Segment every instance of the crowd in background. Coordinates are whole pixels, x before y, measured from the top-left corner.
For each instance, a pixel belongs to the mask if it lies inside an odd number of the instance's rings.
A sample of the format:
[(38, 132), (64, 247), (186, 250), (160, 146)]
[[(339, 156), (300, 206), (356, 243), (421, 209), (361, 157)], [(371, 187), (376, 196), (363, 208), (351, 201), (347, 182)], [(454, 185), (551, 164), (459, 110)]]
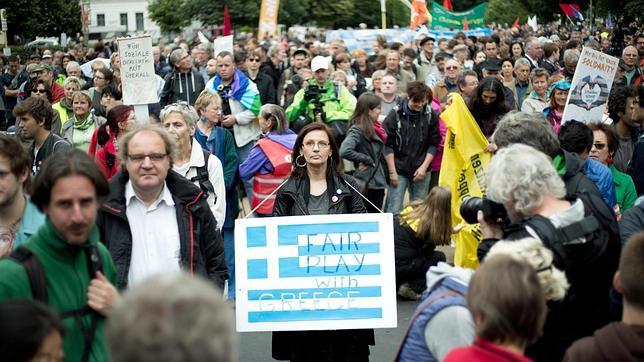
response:
[[(116, 42), (97, 42), (91, 49), (77, 44), (62, 51), (38, 50), (25, 60), (17, 56), (1, 57), (0, 99), (2, 106), (0, 148), (0, 284), (0, 299), (31, 298), (47, 303), (55, 312), (40, 303), (0, 303), (0, 332), (0, 360), (30, 360), (35, 356), (107, 361), (110, 346), (113, 360), (236, 360), (230, 310), (209, 286), (226, 289), (226, 299), (236, 300), (234, 222), (240, 216), (268, 217), (389, 212), (394, 214), (396, 285), (400, 298), (421, 301), (398, 352), (397, 360), (497, 361), (504, 360), (641, 360), (644, 322), (643, 256), (644, 200), (644, 111), (641, 103), (644, 92), (644, 32), (635, 25), (617, 30), (548, 24), (533, 32), (529, 27), (494, 30), (491, 36), (474, 37), (458, 31), (451, 39), (420, 32), (407, 45), (377, 37), (369, 51), (348, 48), (344, 41), (308, 33), (302, 41), (294, 37), (258, 40), (251, 34), (236, 37), (232, 50), (213, 50), (211, 43), (161, 40), (153, 49), (157, 102), (148, 105), (150, 119), (137, 119), (132, 107), (123, 104), (120, 60)], [(446, 132), (441, 112), (454, 105), (470, 111), (477, 128), (490, 143), (484, 151), (494, 154), (487, 174), (489, 199), (504, 206), (510, 223), (521, 226), (519, 231), (480, 216), (483, 239), (477, 252), (482, 266), (475, 272), (447, 264), (441, 249), (451, 241), (451, 193), (438, 185)], [(330, 331), (273, 332), (272, 357), (280, 361), (366, 361), (376, 340), (372, 329), (346, 329)], [(619, 61), (603, 117), (588, 123), (562, 120), (575, 71), (584, 46), (618, 57)], [(33, 269), (44, 268), (44, 300), (32, 278)], [(184, 271), (208, 279), (208, 283), (179, 276), (163, 278), (159, 273)], [(536, 220), (541, 215), (558, 232), (544, 233)], [(83, 278), (68, 280), (78, 264)], [(23, 321), (29, 315), (43, 316), (30, 325)], [(204, 348), (186, 351), (185, 344)], [(35, 257), (42, 266), (28, 266)]]

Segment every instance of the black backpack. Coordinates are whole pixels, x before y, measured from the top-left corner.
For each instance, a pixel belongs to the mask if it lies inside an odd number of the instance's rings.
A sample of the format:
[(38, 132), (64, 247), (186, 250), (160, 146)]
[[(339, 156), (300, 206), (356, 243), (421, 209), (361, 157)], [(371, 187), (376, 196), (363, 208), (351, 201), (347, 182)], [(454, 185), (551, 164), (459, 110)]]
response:
[[(198, 167), (197, 170), (197, 175), (191, 178), (190, 181), (195, 182), (193, 181), (198, 181), (201, 189), (204, 193), (204, 197), (207, 199), (210, 194), (214, 195), (216, 199), (217, 196), (214, 191), (214, 185), (210, 182), (209, 177), (208, 169), (207, 168), (208, 164), (208, 160), (211, 155), (209, 151), (201, 149), (203, 153), (204, 159), (204, 166)], [(221, 139), (220, 142), (224, 142)]]
[[(48, 304), (48, 297), (46, 277), (44, 269), (37, 256), (30, 250), (23, 246), (19, 246), (7, 257), (19, 263), (26, 269), (33, 297), (32, 299)], [(62, 319), (73, 317), (76, 323), (80, 326), (84, 341), (84, 345), (82, 361), (88, 361), (89, 359), (95, 332), (99, 318), (103, 318), (87, 304), (80, 308), (59, 313)], [(94, 245), (84, 248), (86, 256), (90, 280), (95, 276), (98, 271), (103, 272), (102, 262), (98, 250)], [(91, 322), (88, 327), (82, 322), (82, 318), (88, 314), (91, 316)]]

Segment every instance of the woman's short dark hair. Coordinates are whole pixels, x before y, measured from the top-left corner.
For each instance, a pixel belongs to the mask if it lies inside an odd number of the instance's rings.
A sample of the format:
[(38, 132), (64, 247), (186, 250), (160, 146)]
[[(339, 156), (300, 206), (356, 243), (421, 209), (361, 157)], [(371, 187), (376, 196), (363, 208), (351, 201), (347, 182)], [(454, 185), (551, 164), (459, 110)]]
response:
[(109, 185), (104, 175), (98, 168), (94, 160), (86, 153), (78, 149), (72, 149), (62, 152), (56, 152), (47, 158), (35, 179), (31, 199), (38, 208), (42, 211), (49, 204), (51, 197), (51, 192), (59, 178), (78, 175), (86, 177), (93, 185), (95, 189), (96, 197), (100, 200), (109, 194)]
[(619, 146), (619, 140), (617, 134), (614, 129), (610, 126), (606, 124), (602, 123), (589, 123), (588, 126), (592, 131), (600, 131), (604, 133), (606, 137), (608, 150), (610, 155), (613, 155), (617, 150)]
[(627, 98), (634, 97), (638, 94), (630, 87), (626, 86), (615, 86), (611, 91), (609, 95), (608, 102), (608, 111), (609, 115), (615, 123), (619, 122), (621, 117), (617, 114), (621, 112), (623, 115), (625, 111), (627, 103)]
[(105, 80), (108, 84), (112, 82), (114, 77), (113, 74), (113, 72), (109, 69), (105, 67), (103, 68), (102, 68), (95, 70), (95, 73), (100, 73), (104, 76)]
[(52, 103), (52, 95), (51, 90), (43, 80), (39, 80), (36, 82), (31, 83), (30, 92), (36, 92), (38, 88), (38, 85), (43, 85), (45, 89), (47, 100)]
[(110, 83), (106, 87), (105, 86), (101, 92), (101, 96), (109, 95), (110, 96), (116, 100), (122, 100), (122, 93), (117, 86), (112, 83)]
[(27, 299), (12, 299), (0, 303), (0, 347), (0, 361), (7, 361), (26, 362), (33, 359), (42, 343), (45, 338), (53, 331), (57, 331), (63, 336), (65, 329), (57, 313), (43, 303), (38, 301)]
[(495, 255), (487, 258), (471, 279), (467, 295), (467, 303), (476, 325), (476, 336), (494, 343), (514, 343), (524, 347), (538, 338), (541, 334), (547, 311), (546, 300), (538, 277), (533, 267), (527, 263), (519, 261), (508, 255)]
[(295, 177), (300, 177), (306, 173), (306, 167), (297, 167), (297, 157), (301, 155), (301, 150), (303, 146), (303, 142), (306, 135), (314, 131), (322, 131), (327, 134), (331, 151), (331, 155), (327, 161), (327, 167), (326, 171), (328, 176), (333, 172), (342, 173), (342, 164), (340, 163), (339, 150), (333, 133), (329, 127), (322, 123), (314, 122), (303, 127), (300, 131), (295, 141), (292, 153), (292, 160), (293, 170), (291, 175)]

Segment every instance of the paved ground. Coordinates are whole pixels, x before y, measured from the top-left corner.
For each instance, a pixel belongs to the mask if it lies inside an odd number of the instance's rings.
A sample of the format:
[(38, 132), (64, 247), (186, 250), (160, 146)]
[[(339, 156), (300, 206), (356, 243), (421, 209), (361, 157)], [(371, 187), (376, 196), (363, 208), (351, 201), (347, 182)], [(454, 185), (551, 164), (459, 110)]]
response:
[[(371, 347), (371, 354), (370, 361), (375, 362), (381, 362), (392, 361), (398, 349), (401, 340), (409, 322), (411, 316), (416, 308), (417, 302), (400, 301), (400, 299), (397, 304), (398, 310), (398, 327), (394, 329), (375, 329), (376, 341), (376, 345)], [(240, 345), (239, 362), (255, 362), (274, 361), (270, 356), (271, 350), (271, 333), (241, 333), (239, 336)]]

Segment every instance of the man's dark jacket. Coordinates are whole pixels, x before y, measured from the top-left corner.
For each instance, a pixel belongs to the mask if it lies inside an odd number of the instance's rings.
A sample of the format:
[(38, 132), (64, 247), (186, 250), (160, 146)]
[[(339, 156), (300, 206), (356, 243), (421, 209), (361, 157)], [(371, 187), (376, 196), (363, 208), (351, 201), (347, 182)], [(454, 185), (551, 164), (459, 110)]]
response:
[[(166, 183), (175, 203), (180, 239), (180, 265), (183, 270), (200, 275), (210, 280), (217, 286), (223, 290), (224, 282), (227, 272), (224, 254), (223, 240), (213, 215), (200, 188), (170, 169), (166, 178)], [(117, 288), (126, 289), (132, 253), (132, 235), (126, 213), (125, 188), (130, 176), (126, 173), (121, 172), (114, 176), (110, 185), (110, 193), (106, 200), (99, 210), (97, 220), (101, 235), (101, 239), (106, 245), (112, 256), (117, 272)]]
[(385, 146), (385, 155), (392, 151), (394, 155), (396, 172), (400, 175), (412, 179), (415, 172), (425, 160), (426, 154), (430, 153), (436, 155), (441, 138), (438, 121), (439, 117), (437, 113), (433, 112), (430, 106), (426, 105), (420, 112), (413, 112), (409, 110), (407, 99), (403, 99), (386, 117), (383, 123), (383, 127), (388, 135)]

